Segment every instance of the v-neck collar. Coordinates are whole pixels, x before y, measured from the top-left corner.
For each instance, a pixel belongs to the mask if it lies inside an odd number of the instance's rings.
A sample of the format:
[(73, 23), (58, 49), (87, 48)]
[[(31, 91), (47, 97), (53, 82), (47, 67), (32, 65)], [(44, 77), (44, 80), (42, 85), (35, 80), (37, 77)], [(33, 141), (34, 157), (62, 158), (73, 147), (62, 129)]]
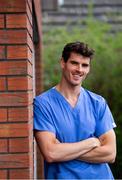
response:
[(70, 109), (73, 110), (77, 109), (79, 107), (80, 101), (82, 97), (83, 93), (83, 89), (81, 86), (79, 97), (78, 95), (78, 99), (74, 107), (70, 104), (67, 100), (56, 88), (57, 87), (53, 87), (52, 90), (56, 91), (55, 92), (61, 100), (63, 100)]

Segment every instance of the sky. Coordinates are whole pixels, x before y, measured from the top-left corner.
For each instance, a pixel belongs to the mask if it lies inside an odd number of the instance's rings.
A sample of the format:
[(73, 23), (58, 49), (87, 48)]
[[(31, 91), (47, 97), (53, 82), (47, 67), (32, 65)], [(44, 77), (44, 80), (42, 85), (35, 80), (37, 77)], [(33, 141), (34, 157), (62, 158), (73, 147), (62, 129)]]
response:
[(58, 3), (62, 5), (64, 1), (65, 0), (57, 0), (60, 2)]

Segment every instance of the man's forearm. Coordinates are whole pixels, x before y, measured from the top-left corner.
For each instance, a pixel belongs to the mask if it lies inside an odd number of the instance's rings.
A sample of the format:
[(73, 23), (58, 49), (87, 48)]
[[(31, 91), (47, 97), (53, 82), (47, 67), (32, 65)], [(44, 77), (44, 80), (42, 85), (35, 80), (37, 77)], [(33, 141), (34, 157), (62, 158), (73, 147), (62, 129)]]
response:
[[(58, 143), (52, 148), (52, 152), (51, 153), (53, 161), (57, 162), (58, 161), (65, 161), (72, 160), (77, 158), (85, 153), (89, 152), (91, 150), (96, 147), (100, 145), (100, 144), (97, 139), (98, 138), (89, 138), (89, 139), (74, 143)], [(54, 148), (56, 149), (53, 149)]]
[(53, 133), (45, 132), (40, 132), (36, 131), (35, 134), (36, 139), (41, 151), (43, 155), (46, 160), (46, 161), (51, 162), (58, 162), (71, 160), (76, 159), (83, 154), (98, 146), (100, 146), (100, 143), (98, 139), (93, 137), (94, 138), (89, 138), (89, 139), (78, 142), (72, 143), (60, 143), (55, 137)]
[(107, 146), (103, 146), (97, 147), (86, 153), (81, 155), (78, 159), (79, 160), (92, 163), (105, 163), (105, 162), (109, 163), (113, 163), (115, 159), (115, 155), (116, 153), (114, 151), (110, 150), (110, 147), (106, 145)]

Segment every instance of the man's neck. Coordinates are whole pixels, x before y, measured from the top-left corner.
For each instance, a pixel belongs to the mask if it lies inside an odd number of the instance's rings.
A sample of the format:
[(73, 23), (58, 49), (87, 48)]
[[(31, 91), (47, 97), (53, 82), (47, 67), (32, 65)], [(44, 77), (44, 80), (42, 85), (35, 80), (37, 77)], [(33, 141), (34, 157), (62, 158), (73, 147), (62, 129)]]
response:
[(81, 86), (72, 86), (66, 83), (66, 84), (61, 81), (56, 87), (56, 88), (65, 98), (71, 105), (73, 108), (76, 104), (80, 93)]

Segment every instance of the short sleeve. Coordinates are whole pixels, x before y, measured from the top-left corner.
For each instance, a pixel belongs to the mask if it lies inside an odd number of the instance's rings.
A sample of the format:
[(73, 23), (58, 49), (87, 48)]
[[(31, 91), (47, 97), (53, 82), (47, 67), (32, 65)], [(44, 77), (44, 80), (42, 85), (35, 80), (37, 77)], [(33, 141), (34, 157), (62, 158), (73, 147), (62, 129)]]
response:
[(49, 131), (54, 133), (55, 135), (55, 128), (53, 122), (51, 113), (49, 105), (46, 101), (40, 99), (39, 101), (36, 97), (34, 100), (34, 104), (33, 102), (34, 106), (33, 105), (34, 112), (34, 128), (35, 130), (44, 131)]
[(98, 115), (96, 121), (96, 125), (95, 136), (98, 137), (110, 130), (116, 127), (116, 125), (114, 121), (114, 119), (110, 110), (105, 100), (103, 99), (100, 104), (100, 109), (98, 105)]

